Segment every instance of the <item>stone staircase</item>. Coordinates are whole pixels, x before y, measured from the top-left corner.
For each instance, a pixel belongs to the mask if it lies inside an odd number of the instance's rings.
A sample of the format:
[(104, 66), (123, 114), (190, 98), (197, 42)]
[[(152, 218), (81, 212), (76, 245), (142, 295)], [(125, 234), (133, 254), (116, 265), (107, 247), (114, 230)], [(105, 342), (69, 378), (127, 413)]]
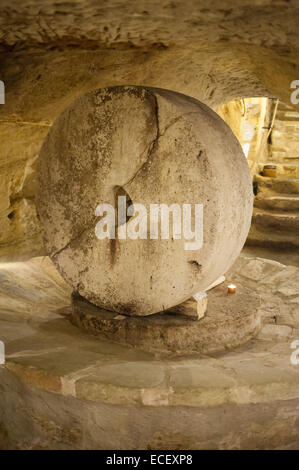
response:
[[(251, 229), (247, 241), (248, 245), (270, 246), (280, 248), (299, 248), (299, 113), (289, 106), (283, 103), (279, 103), (275, 121), (271, 135), (271, 141), (268, 161), (259, 164), (258, 173), (254, 178), (257, 194), (255, 198)], [(265, 164), (276, 164), (277, 174), (276, 178), (262, 176), (262, 169)]]

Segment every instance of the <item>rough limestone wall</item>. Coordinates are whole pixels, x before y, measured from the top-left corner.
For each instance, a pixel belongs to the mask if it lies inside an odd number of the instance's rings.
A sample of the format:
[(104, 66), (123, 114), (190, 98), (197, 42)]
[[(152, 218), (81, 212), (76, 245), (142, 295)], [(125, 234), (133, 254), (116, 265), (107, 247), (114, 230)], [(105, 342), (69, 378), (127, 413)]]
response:
[(243, 136), (242, 129), (244, 118), (245, 113), (244, 112), (244, 100), (234, 100), (223, 104), (218, 107), (217, 112), (220, 116), (228, 125), (230, 127), (241, 144), (243, 144)]
[(273, 99), (254, 97), (252, 98), (245, 98), (241, 100), (235, 100), (220, 106), (217, 110), (218, 113), (231, 128), (235, 134), (241, 145), (248, 162), (252, 177), (259, 171), (259, 166), (260, 162), (266, 162), (269, 157), (269, 152), (268, 135), (272, 124), (273, 106)]
[(289, 101), (291, 81), (299, 78), (299, 30), (298, 21), (299, 6), (297, 1), (244, 0), (236, 2), (217, 0), (211, 4), (205, 1), (141, 1), (121, 2), (114, 0), (97, 3), (85, 0), (68, 3), (57, 1), (25, 0), (15, 9), (8, 0), (0, 0), (0, 78), (6, 85), (6, 105), (0, 105), (0, 261), (19, 260), (44, 253), (34, 204), (35, 170), (38, 152), (49, 127), (66, 106), (81, 94), (100, 87), (124, 84), (148, 85), (174, 90), (200, 99), (215, 109), (221, 104), (245, 97), (278, 97), (285, 102)]

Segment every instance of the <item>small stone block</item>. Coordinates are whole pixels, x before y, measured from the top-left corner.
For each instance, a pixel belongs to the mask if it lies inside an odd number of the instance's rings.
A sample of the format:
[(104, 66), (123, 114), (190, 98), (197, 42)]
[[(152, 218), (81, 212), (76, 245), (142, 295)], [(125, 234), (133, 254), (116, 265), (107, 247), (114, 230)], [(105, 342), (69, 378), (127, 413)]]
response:
[(168, 313), (171, 313), (184, 316), (194, 320), (199, 320), (204, 317), (207, 310), (208, 298), (206, 292), (199, 292), (191, 298), (184, 302), (172, 308), (167, 310)]

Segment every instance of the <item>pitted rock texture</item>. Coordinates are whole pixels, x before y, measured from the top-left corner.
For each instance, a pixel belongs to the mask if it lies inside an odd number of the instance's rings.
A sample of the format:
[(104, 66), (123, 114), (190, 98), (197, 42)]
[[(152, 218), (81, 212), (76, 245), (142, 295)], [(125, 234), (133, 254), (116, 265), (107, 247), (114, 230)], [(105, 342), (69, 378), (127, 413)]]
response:
[[(32, 168), (31, 183), (35, 184), (36, 174), (34, 161), (45, 137), (47, 129), (65, 108), (84, 93), (106, 86), (135, 84), (171, 89), (199, 99), (215, 109), (221, 104), (237, 98), (263, 96), (277, 97), (286, 103), (290, 103), (290, 83), (299, 77), (298, 1), (294, 0), (239, 0), (234, 2), (218, 0), (212, 3), (205, 0), (157, 1), (106, 1), (98, 3), (91, 0), (78, 0), (71, 2), (56, 0), (24, 0), (16, 6), (9, 0), (0, 0), (0, 78), (6, 85), (6, 105), (0, 105), (0, 194), (0, 261), (20, 260), (47, 253), (41, 242), (40, 232), (41, 228), (35, 212), (33, 193), (30, 203), (30, 212), (15, 211), (13, 221), (8, 216), (14, 209), (16, 195), (9, 183), (19, 174), (23, 182), (28, 166)], [(14, 157), (10, 150), (12, 141), (17, 149), (17, 161), (11, 164)]]
[[(47, 251), (65, 279), (84, 297), (100, 307), (131, 315), (144, 315), (162, 311), (184, 301), (197, 292), (206, 288), (230, 267), (242, 249), (250, 226), (253, 199), (250, 174), (245, 157), (238, 142), (226, 124), (210, 109), (201, 103), (183, 95), (165, 90), (137, 87), (115, 87), (94, 92), (83, 96), (67, 109), (55, 123), (44, 144), (40, 154), (39, 171), (38, 211), (44, 228)], [(134, 239), (129, 236), (122, 240), (119, 226), (114, 239), (109, 237), (99, 240), (94, 233), (99, 217), (94, 216), (97, 205), (109, 203), (115, 207), (119, 187), (126, 192), (133, 204), (143, 204), (147, 212), (145, 237)], [(164, 240), (159, 226), (156, 240), (151, 238), (150, 212), (152, 204), (178, 205), (181, 215), (181, 228), (186, 218), (183, 214), (183, 204), (191, 205), (191, 226), (193, 231), (195, 226), (195, 204), (203, 204), (203, 222), (196, 226), (197, 233), (203, 232), (203, 244), (187, 250), (184, 230), (177, 240), (172, 229), (173, 219), (169, 218), (169, 236)]]
[(212, 4), (206, 0), (160, 1), (133, 0), (129, 2), (113, 0), (105, 0), (98, 3), (91, 0), (77, 0), (73, 2), (65, 2), (54, 0), (25, 0), (16, 8), (7, 0), (1, 0), (2, 20), (0, 28), (2, 43), (11, 46), (18, 44), (82, 44), (83, 38), (86, 44), (118, 44), (129, 43), (139, 46), (154, 42), (163, 48), (176, 42), (184, 43), (196, 40), (203, 43), (229, 40), (271, 47), (280, 45), (284, 46), (288, 42), (298, 45), (297, 17), (299, 12), (297, 0), (238, 0), (233, 3), (229, 0), (216, 0)]

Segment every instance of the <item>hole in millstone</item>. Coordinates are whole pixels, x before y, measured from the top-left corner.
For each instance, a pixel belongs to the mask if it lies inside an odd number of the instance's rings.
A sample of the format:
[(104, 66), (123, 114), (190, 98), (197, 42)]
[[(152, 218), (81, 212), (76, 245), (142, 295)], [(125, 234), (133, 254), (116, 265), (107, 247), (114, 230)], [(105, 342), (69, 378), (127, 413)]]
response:
[[(127, 213), (128, 209), (133, 203), (130, 197), (123, 187), (119, 186), (116, 186), (114, 190), (115, 192), (115, 209), (116, 223), (116, 227), (119, 227), (127, 223), (132, 216), (128, 216)], [(119, 221), (118, 213), (119, 203), (118, 205), (119, 200), (118, 197), (125, 197), (126, 199), (126, 212), (124, 217), (120, 216), (120, 220)]]
[(200, 270), (202, 266), (203, 265), (199, 264), (196, 260), (192, 260), (188, 262), (190, 263), (190, 264), (196, 268)]
[(203, 156), (204, 158), (206, 151), (205, 153), (205, 149), (200, 149), (197, 155), (197, 159), (200, 160)]

